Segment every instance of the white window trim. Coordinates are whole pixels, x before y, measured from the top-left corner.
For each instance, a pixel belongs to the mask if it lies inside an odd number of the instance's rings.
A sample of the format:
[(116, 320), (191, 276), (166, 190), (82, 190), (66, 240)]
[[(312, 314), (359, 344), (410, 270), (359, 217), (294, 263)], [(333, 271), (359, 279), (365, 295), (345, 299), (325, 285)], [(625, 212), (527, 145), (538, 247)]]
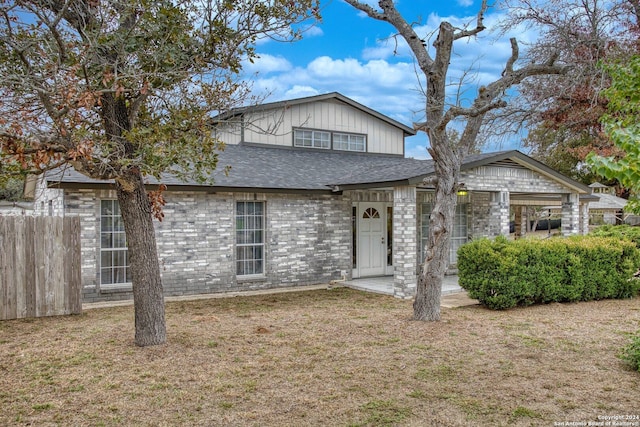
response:
[[(352, 133), (342, 132), (332, 132), (332, 148), (337, 151), (341, 151), (356, 152), (362, 153), (367, 152), (367, 135), (363, 134)], [(350, 146), (357, 144), (350, 140), (357, 138), (362, 138), (363, 140), (362, 146), (362, 150), (356, 150), (348, 148), (335, 148), (335, 135), (347, 136), (347, 147), (352, 147)]]
[[(262, 200), (235, 200), (235, 206), (234, 225), (236, 234), (235, 241), (234, 255), (236, 277), (240, 281), (253, 281), (264, 280), (265, 276), (266, 262), (266, 202)], [(260, 229), (262, 238), (262, 243), (257, 244), (255, 243), (238, 243), (237, 234), (238, 203), (262, 203), (262, 228)], [(262, 271), (259, 273), (239, 274), (238, 271), (237, 247), (255, 247), (257, 246), (262, 247)]]
[[(330, 150), (332, 143), (332, 137), (331, 132), (325, 130), (309, 129), (300, 128), (298, 129), (294, 129), (293, 134), (293, 143), (294, 147), (305, 148), (310, 149), (317, 149)], [(298, 139), (297, 132), (309, 132), (311, 135), (311, 145), (309, 146), (297, 143)], [(320, 134), (326, 134), (328, 138), (327, 142), (328, 144), (326, 147), (319, 144), (324, 141), (324, 139), (320, 138)], [(318, 145), (316, 145), (316, 141), (318, 141)]]
[[(126, 251), (128, 256), (128, 247), (106, 248), (102, 248), (102, 223), (103, 219), (102, 210), (102, 203), (105, 201), (115, 201), (117, 204), (117, 199), (104, 198), (99, 200), (98, 208), (99, 210), (99, 222), (98, 233), (99, 251), (97, 263), (98, 265), (98, 282), (101, 291), (126, 290), (132, 289), (132, 282), (130, 281), (113, 283), (102, 283), (102, 256), (103, 252), (107, 252)], [(130, 269), (130, 265), (125, 265), (126, 271)], [(125, 278), (127, 273), (125, 271)], [(112, 235), (113, 231), (111, 231)], [(126, 240), (126, 233), (125, 238)]]

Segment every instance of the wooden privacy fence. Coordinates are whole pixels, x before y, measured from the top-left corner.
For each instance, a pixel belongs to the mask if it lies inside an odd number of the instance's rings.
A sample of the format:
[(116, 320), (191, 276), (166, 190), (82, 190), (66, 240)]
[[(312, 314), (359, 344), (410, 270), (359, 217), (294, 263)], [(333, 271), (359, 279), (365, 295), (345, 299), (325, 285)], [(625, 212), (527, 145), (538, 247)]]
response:
[(78, 217), (50, 217), (0, 216), (0, 320), (81, 313), (81, 273), (80, 222)]

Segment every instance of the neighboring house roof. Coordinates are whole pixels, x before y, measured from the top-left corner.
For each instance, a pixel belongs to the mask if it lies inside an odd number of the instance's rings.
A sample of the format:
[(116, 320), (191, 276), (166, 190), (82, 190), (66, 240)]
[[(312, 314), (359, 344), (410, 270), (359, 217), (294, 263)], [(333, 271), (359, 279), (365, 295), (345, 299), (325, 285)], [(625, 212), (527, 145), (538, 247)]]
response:
[[(182, 189), (205, 190), (213, 187), (218, 191), (232, 190), (239, 191), (310, 191), (327, 192), (351, 189), (420, 184), (424, 178), (434, 173), (434, 160), (420, 160), (389, 155), (369, 154), (306, 149), (282, 148), (242, 144), (238, 145), (227, 145), (224, 151), (219, 154), (218, 166), (212, 175), (214, 185), (184, 182), (170, 176), (163, 177), (162, 182), (171, 189)], [(503, 161), (507, 159), (540, 172), (583, 194), (590, 192), (587, 187), (558, 173), (518, 151), (493, 152), (468, 156), (461, 165), (464, 170)], [(106, 186), (106, 182), (89, 178), (69, 168), (50, 172), (45, 176), (49, 184), (77, 188)], [(227, 165), (232, 167), (226, 176), (224, 170)], [(153, 179), (149, 179), (150, 184), (158, 183)]]
[(589, 203), (589, 209), (596, 210), (622, 210), (626, 205), (628, 201), (627, 200), (610, 194), (604, 193), (598, 193), (599, 201)]
[(416, 134), (415, 130), (391, 118), (365, 106), (337, 92), (332, 92), (324, 94), (275, 102), (237, 108), (231, 110), (213, 118), (214, 123), (228, 120), (233, 117), (241, 115), (248, 112), (252, 112), (286, 108), (291, 106), (308, 103), (314, 103), (320, 101), (332, 100), (341, 102), (373, 116), (391, 125), (401, 129), (408, 137)]
[(587, 187), (594, 188), (609, 188), (609, 187), (603, 184), (598, 182), (595, 182), (591, 184)]

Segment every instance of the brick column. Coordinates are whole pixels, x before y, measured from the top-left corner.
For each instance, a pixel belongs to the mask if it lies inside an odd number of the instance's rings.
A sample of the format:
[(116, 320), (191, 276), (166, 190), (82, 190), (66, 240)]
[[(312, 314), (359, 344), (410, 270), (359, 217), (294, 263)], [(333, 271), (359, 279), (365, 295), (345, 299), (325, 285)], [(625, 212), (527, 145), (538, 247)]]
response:
[(561, 231), (563, 236), (576, 235), (580, 233), (580, 215), (579, 196), (575, 193), (563, 195), (562, 210)]
[(394, 187), (393, 224), (393, 249), (394, 281), (393, 288), (395, 297), (402, 298), (410, 298), (415, 295), (417, 283), (417, 246), (418, 248), (416, 187), (406, 186)]
[(515, 211), (515, 238), (517, 239), (523, 237), (525, 237), (528, 231), (528, 214), (526, 206), (516, 206)]
[(584, 235), (588, 234), (589, 230), (589, 209), (588, 202), (586, 203), (582, 203), (581, 206), (581, 234)]
[(489, 226), (490, 236), (494, 237), (500, 235), (509, 236), (509, 221), (510, 195), (508, 191), (501, 191), (499, 192), (491, 192), (489, 205), (490, 209), (490, 215)]

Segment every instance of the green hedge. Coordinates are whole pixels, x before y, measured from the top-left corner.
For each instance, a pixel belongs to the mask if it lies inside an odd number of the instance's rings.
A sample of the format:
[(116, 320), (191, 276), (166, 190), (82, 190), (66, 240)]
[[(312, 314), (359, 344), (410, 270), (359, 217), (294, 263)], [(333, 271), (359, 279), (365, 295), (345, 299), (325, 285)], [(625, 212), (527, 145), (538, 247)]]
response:
[(569, 238), (541, 240), (525, 239), (510, 241), (501, 236), (494, 240), (484, 239), (476, 240), (462, 246), (458, 252), (459, 285), (466, 290), (471, 298), (477, 299), (491, 309), (503, 309), (540, 303), (581, 301), (611, 298), (628, 298), (636, 295), (640, 289), (640, 281), (631, 278), (640, 265), (640, 250), (631, 242), (615, 238), (581, 236)]
[(602, 237), (614, 237), (620, 239), (630, 240), (636, 244), (636, 246), (640, 248), (640, 227), (635, 227), (628, 225), (605, 225), (600, 227), (599, 227), (590, 233), (589, 235), (593, 236)]

